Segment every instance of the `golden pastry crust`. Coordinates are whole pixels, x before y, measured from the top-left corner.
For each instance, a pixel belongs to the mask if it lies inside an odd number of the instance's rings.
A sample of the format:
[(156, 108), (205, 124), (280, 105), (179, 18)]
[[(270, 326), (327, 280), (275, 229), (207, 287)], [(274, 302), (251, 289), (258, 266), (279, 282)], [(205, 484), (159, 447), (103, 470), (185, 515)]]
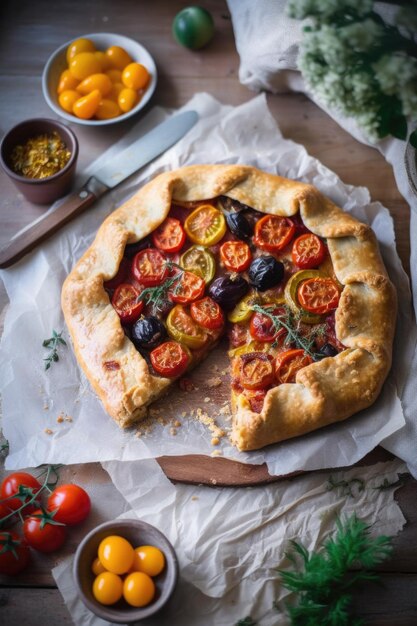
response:
[(380, 256), (375, 236), (371, 229), (344, 212), (312, 186), (266, 173), (252, 167), (236, 165), (196, 165), (161, 174), (141, 189), (103, 222), (93, 243), (66, 279), (62, 293), (62, 306), (78, 361), (108, 412), (122, 428), (129, 426), (143, 417), (149, 404), (166, 390), (172, 381), (152, 375), (145, 361), (124, 333), (117, 315), (102, 284), (117, 273), (126, 244), (136, 242), (151, 233), (167, 217), (172, 201), (189, 202), (224, 195), (266, 213), (291, 216), (299, 211), (306, 226), (317, 235), (326, 238), (336, 277), (344, 287), (336, 315), (336, 334), (347, 349), (336, 356), (313, 363), (298, 372), (296, 383), (280, 385), (268, 391), (261, 414), (252, 412), (244, 395), (236, 396), (232, 433), (233, 442), (240, 450), (250, 450), (303, 434), (346, 418), (371, 405), (379, 394), (390, 367), (396, 315), (396, 295)]

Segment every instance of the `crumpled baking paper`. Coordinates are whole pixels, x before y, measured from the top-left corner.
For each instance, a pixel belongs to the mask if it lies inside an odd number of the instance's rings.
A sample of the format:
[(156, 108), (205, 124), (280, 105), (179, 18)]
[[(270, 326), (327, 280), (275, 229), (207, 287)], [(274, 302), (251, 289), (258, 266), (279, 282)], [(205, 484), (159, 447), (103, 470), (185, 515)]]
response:
[[(3, 397), (4, 433), (10, 444), (10, 453), (5, 466), (10, 469), (47, 463), (83, 463), (91, 461), (130, 460), (143, 459), (162, 455), (211, 454), (214, 450), (211, 440), (213, 434), (199, 421), (182, 415), (191, 397), (174, 386), (167, 401), (160, 405), (160, 416), (148, 433), (138, 438), (133, 430), (123, 431), (108, 417), (77, 365), (71, 346), (60, 351), (60, 360), (45, 372), (42, 361), (46, 351), (42, 350), (42, 340), (50, 336), (52, 329), (64, 330), (64, 337), (68, 340), (60, 305), (61, 283), (76, 261), (91, 243), (102, 220), (150, 178), (167, 169), (195, 163), (241, 163), (255, 166), (270, 172), (312, 183), (344, 209), (372, 226), (378, 237), (387, 268), (398, 291), (400, 308), (398, 327), (394, 350), (394, 366), (379, 398), (373, 406), (344, 422), (296, 439), (250, 453), (239, 453), (224, 436), (215, 450), (218, 454), (245, 462), (259, 464), (265, 461), (271, 474), (284, 474), (299, 470), (346, 466), (356, 462), (405, 423), (398, 396), (411, 356), (410, 335), (413, 331), (408, 280), (396, 253), (393, 223), (388, 211), (380, 203), (371, 203), (368, 190), (343, 184), (337, 176), (308, 154), (302, 146), (283, 138), (267, 107), (265, 97), (261, 95), (238, 107), (224, 106), (207, 94), (198, 94), (182, 109), (196, 109), (201, 120), (184, 138), (153, 163), (105, 196), (90, 209), (14, 267), (1, 272), (11, 303), (6, 318), (1, 347), (2, 353), (0, 376)], [(228, 396), (228, 379), (223, 375), (221, 388), (211, 389), (201, 387), (196, 391), (202, 407), (223, 429), (231, 425), (219, 412), (218, 395)], [(164, 110), (156, 109), (121, 141), (101, 157), (101, 163), (110, 158), (117, 162), (117, 153), (152, 124), (166, 116)], [(204, 384), (211, 377), (220, 353), (216, 352), (191, 375)], [(174, 437), (172, 424), (163, 424), (169, 417), (182, 423)], [(64, 415), (64, 421), (57, 423), (59, 414)]]
[[(406, 465), (397, 459), (390, 462), (335, 472), (319, 472), (269, 485), (243, 489), (174, 485), (168, 480), (154, 460), (123, 462), (114, 461), (103, 464), (115, 486), (125, 498), (131, 510), (123, 513), (120, 517), (128, 518), (137, 517), (159, 528), (169, 539), (177, 552), (180, 568), (179, 584), (171, 600), (163, 611), (153, 618), (140, 622), (145, 626), (231, 626), (249, 614), (262, 626), (287, 626), (288, 622), (283, 599), (288, 600), (288, 592), (281, 586), (276, 569), (292, 567), (284, 553), (290, 549), (290, 540), (297, 540), (310, 550), (316, 550), (335, 530), (335, 518), (345, 519), (355, 513), (370, 526), (372, 535), (396, 535), (406, 522), (394, 497), (394, 488), (382, 490), (376, 489), (386, 481), (391, 484), (397, 481), (398, 475), (406, 471)], [(52, 571), (76, 626), (103, 626), (107, 624), (88, 610), (77, 596), (72, 576), (72, 557)], [(348, 495), (342, 486), (329, 490), (329, 477), (334, 484), (344, 480), (351, 485), (352, 494)], [(272, 609), (273, 601), (278, 601), (279, 611)], [(110, 514), (114, 508), (109, 497)]]

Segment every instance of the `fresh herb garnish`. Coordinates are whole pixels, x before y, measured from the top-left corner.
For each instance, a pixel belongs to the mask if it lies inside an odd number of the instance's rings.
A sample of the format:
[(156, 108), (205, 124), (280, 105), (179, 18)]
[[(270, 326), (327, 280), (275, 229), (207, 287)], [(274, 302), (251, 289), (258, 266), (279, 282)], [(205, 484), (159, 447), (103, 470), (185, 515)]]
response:
[(66, 341), (62, 337), (62, 331), (58, 334), (54, 329), (52, 332), (52, 337), (43, 341), (42, 345), (50, 350), (49, 355), (43, 359), (45, 362), (45, 370), (48, 370), (53, 362), (57, 362), (59, 360), (58, 349), (59, 345), (67, 346)]
[(315, 361), (322, 357), (313, 350), (315, 343), (315, 339), (324, 333), (325, 329), (324, 325), (318, 325), (317, 328), (310, 330), (307, 335), (301, 332), (300, 323), (300, 319), (295, 316), (287, 306), (283, 306), (283, 313), (277, 315), (268, 310), (275, 306), (261, 306), (257, 304), (253, 304), (250, 308), (254, 311), (268, 317), (272, 322), (276, 331), (278, 331), (282, 328), (288, 331), (284, 340), (284, 345), (292, 344), (301, 349)]
[[(311, 553), (299, 543), (292, 541), (292, 550), (287, 556), (297, 571), (278, 570), (285, 588), (297, 594), (296, 603), (287, 606), (292, 626), (308, 626), (319, 624), (323, 626), (359, 626), (363, 620), (352, 619), (349, 610), (351, 599), (351, 591), (361, 582), (378, 580), (378, 576), (371, 570), (390, 555), (392, 549), (391, 538), (383, 535), (375, 538), (370, 537), (370, 528), (354, 515), (344, 522), (337, 521), (337, 532), (335, 537), (326, 541), (320, 551)], [(274, 605), (279, 609), (278, 602)], [(362, 569), (356, 570), (358, 565)], [(354, 566), (355, 571), (350, 571)]]
[(144, 300), (146, 304), (150, 304), (152, 307), (152, 312), (155, 313), (163, 311), (165, 305), (168, 301), (168, 295), (170, 290), (174, 287), (174, 292), (178, 288), (180, 279), (181, 279), (185, 270), (178, 264), (172, 261), (167, 261), (165, 266), (170, 272), (174, 267), (180, 271), (173, 276), (169, 277), (161, 284), (157, 286), (145, 288), (139, 295), (137, 299), (138, 302)]
[(248, 616), (244, 618), (239, 620), (235, 625), (236, 626), (257, 626), (257, 622), (252, 619), (251, 616)]
[(384, 491), (397, 487), (405, 485), (405, 481), (404, 477), (400, 477), (396, 481), (390, 482), (386, 477), (384, 480), (381, 484), (375, 487), (372, 488), (375, 490)]
[(330, 491), (337, 489), (341, 489), (341, 495), (351, 497), (356, 497), (357, 495), (365, 490), (365, 483), (362, 479), (358, 478), (353, 478), (347, 481), (343, 479), (339, 481), (335, 480), (332, 476), (328, 479), (327, 490)]

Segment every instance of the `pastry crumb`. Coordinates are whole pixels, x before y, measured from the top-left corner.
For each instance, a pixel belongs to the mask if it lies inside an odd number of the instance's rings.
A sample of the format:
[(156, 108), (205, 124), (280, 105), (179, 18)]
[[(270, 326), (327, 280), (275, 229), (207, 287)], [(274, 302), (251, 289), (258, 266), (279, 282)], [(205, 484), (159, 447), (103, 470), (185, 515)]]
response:
[(209, 403), (211, 400), (211, 398), (209, 397), (205, 397), (204, 399), (204, 403)]
[(49, 408), (50, 407), (46, 404), (43, 406), (43, 410), (48, 410)]
[(191, 499), (192, 501), (196, 501), (200, 499), (199, 498), (198, 496), (192, 496)]
[(207, 380), (207, 386), (210, 388), (214, 388), (220, 386), (222, 383), (222, 381), (220, 377), (214, 377)]
[(64, 419), (67, 422), (73, 422), (73, 418), (71, 416), (67, 415), (66, 415)]
[(211, 443), (214, 447), (215, 446), (219, 445), (220, 441), (219, 437), (214, 437), (211, 439)]
[(45, 428), (44, 430), (45, 434), (50, 435), (52, 435), (54, 431), (49, 428)]
[(170, 433), (172, 436), (176, 436), (177, 435), (177, 431), (176, 428), (172, 428), (174, 427), (170, 428)]
[(64, 421), (64, 417), (61, 415), (59, 415), (56, 420), (57, 423), (63, 423)]
[(220, 450), (216, 450), (212, 451), (210, 456), (213, 457), (218, 457), (223, 455), (223, 452)]
[(210, 480), (211, 484), (216, 485), (217, 485), (217, 481), (216, 479), (212, 479)]
[(174, 423), (174, 427), (178, 428), (181, 427), (182, 424), (181, 423), (179, 420), (175, 420)]
[(226, 416), (231, 414), (230, 405), (227, 403), (219, 409), (219, 413)]

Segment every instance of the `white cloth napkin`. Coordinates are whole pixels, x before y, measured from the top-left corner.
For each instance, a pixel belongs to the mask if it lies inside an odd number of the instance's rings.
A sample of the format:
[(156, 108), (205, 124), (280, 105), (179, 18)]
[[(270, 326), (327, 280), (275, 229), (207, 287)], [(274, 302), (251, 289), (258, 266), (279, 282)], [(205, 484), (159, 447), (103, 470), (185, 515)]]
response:
[[(353, 120), (340, 115), (337, 111), (332, 111), (318, 101), (306, 87), (300, 73), (296, 71), (298, 47), (302, 35), (301, 22), (287, 17), (284, 11), (288, 0), (259, 0), (255, 3), (251, 0), (227, 0), (231, 12), (236, 44), (240, 57), (239, 78), (242, 84), (255, 91), (266, 90), (276, 93), (280, 91), (295, 90), (305, 93), (331, 116), (343, 128), (361, 142), (370, 145)], [(417, 361), (416, 334), (414, 331), (410, 337), (410, 348), (414, 353), (411, 360), (401, 399), (406, 421), (402, 429), (387, 438), (382, 445), (407, 462), (410, 471), (417, 479)], [(410, 263), (414, 310), (417, 311), (417, 197), (413, 193), (409, 184), (404, 161), (405, 143), (396, 139), (389, 138), (379, 142), (373, 146), (381, 152), (392, 166), (399, 191), (407, 201), (411, 208), (410, 234), (411, 242), (411, 254)]]

